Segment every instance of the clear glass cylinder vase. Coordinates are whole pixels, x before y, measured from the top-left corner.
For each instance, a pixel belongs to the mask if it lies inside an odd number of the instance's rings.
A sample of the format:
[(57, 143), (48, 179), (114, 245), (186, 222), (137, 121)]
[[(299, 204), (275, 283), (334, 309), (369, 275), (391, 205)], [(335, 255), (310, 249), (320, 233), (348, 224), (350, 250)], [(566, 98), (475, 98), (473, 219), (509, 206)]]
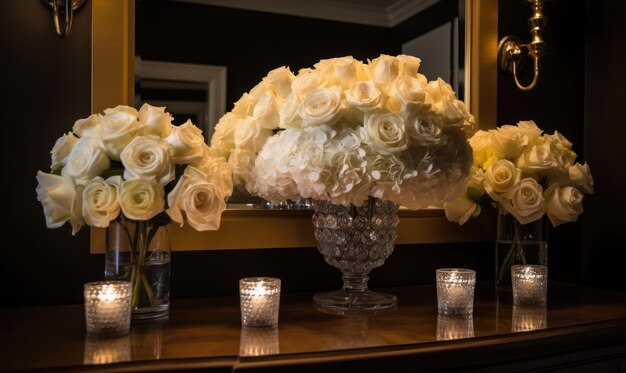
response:
[(496, 246), (495, 249), (495, 273), (496, 287), (498, 294), (505, 294), (510, 295), (512, 291), (511, 284), (511, 266), (516, 265), (548, 265), (548, 247), (547, 243), (548, 235), (548, 222), (545, 214), (541, 219), (525, 224), (521, 224), (515, 217), (499, 206), (498, 211)]
[(320, 310), (341, 314), (368, 312), (390, 309), (396, 307), (396, 296), (375, 292), (368, 289), (369, 272), (374, 268), (381, 266), (393, 251), (398, 219), (396, 204), (370, 197), (362, 206), (357, 207), (353, 205), (344, 206), (325, 201), (313, 201), (313, 223), (319, 250), (327, 263), (339, 269), (343, 275), (343, 289), (331, 292), (314, 295), (314, 303)]
[(137, 319), (166, 317), (169, 312), (170, 284), (170, 220), (165, 214), (161, 214), (152, 219), (144, 221), (134, 221), (122, 218), (112, 222), (106, 230), (105, 279), (110, 280), (120, 280), (132, 282), (132, 299), (131, 308), (133, 318)]

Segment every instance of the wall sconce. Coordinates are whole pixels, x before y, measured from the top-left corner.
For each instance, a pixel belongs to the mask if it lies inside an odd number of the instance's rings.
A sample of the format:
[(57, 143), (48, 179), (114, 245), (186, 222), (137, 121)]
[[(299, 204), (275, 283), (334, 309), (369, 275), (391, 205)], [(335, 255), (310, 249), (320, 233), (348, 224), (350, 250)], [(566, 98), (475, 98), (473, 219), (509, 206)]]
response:
[[(543, 13), (543, 0), (529, 0), (532, 10), (532, 15), (528, 22), (530, 27), (531, 39), (530, 43), (526, 44), (522, 44), (520, 40), (513, 36), (507, 36), (501, 39), (498, 46), (498, 58), (500, 67), (505, 71), (513, 75), (515, 83), (520, 90), (524, 91), (528, 91), (532, 89), (536, 86), (538, 80), (539, 74), (540, 57), (545, 54), (546, 44), (542, 38), (542, 33), (547, 21), (547, 17)], [(523, 47), (527, 49), (527, 54), (533, 58), (534, 64), (534, 77), (532, 81), (529, 85), (525, 86), (520, 83), (518, 79), (518, 72), (523, 66), (525, 55), (522, 51)]]
[[(66, 38), (69, 34), (71, 29), (73, 18), (73, 12), (82, 6), (86, 0), (41, 0), (53, 10), (53, 16), (56, 32), (60, 38)], [(61, 14), (63, 14), (65, 21), (62, 27), (61, 25)]]

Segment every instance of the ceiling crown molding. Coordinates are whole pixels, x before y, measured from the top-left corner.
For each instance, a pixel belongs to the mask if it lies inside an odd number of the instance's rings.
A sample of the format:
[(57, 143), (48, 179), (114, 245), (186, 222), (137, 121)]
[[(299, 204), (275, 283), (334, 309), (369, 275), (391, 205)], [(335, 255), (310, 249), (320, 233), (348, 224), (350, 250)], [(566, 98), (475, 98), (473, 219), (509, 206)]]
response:
[(352, 1), (322, 0), (305, 0), (301, 1), (286, 0), (173, 0), (175, 1), (257, 11), (305, 17), (383, 27), (393, 27), (422, 10), (440, 0), (398, 0), (387, 7), (360, 3)]

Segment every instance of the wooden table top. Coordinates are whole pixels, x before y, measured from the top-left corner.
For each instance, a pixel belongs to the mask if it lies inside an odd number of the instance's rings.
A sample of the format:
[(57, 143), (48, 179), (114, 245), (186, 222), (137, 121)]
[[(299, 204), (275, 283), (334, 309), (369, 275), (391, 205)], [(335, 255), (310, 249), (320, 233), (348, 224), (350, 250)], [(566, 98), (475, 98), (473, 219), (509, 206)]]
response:
[[(134, 322), (129, 335), (110, 339), (86, 338), (83, 305), (49, 307), (0, 309), (0, 370), (37, 369), (83, 369), (91, 365), (111, 370), (154, 369), (158, 366), (222, 368), (227, 371), (240, 364), (263, 364), (279, 360), (333, 357), (340, 358), (351, 354), (414, 350), (461, 348), (466, 343), (503, 343), (509, 340), (536, 339), (599, 328), (626, 328), (626, 295), (565, 284), (550, 283), (548, 308), (514, 308), (510, 299), (496, 299), (492, 283), (477, 285), (473, 317), (444, 317), (437, 314), (436, 289), (433, 285), (383, 289), (398, 296), (398, 309), (371, 316), (338, 316), (320, 312), (312, 305), (312, 294), (284, 294), (281, 299), (280, 320), (277, 328), (241, 328), (238, 297), (202, 299), (172, 300), (169, 320), (138, 323)], [(461, 341), (451, 341), (457, 338), (468, 338)]]

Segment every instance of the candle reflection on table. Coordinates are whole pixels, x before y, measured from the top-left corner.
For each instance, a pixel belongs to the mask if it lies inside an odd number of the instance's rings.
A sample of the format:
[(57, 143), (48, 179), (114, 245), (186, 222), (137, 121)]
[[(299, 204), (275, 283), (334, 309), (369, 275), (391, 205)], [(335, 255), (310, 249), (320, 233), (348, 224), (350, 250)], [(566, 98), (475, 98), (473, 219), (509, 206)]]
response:
[(514, 305), (512, 313), (512, 323), (511, 332), (520, 332), (538, 330), (547, 328), (547, 311), (546, 307), (536, 306), (520, 306)]
[(250, 357), (257, 356), (274, 355), (280, 353), (278, 327), (259, 328), (242, 326), (241, 331), (239, 356)]
[(472, 314), (460, 315), (445, 315), (439, 314), (437, 320), (437, 334), (436, 339), (439, 341), (461, 339), (474, 337), (474, 331), (473, 316)]
[(102, 338), (100, 337), (88, 335), (85, 340), (85, 343), (83, 359), (84, 364), (94, 365), (99, 364), (107, 364), (119, 362), (130, 361), (131, 359), (131, 348), (130, 337), (127, 335), (123, 336)]

